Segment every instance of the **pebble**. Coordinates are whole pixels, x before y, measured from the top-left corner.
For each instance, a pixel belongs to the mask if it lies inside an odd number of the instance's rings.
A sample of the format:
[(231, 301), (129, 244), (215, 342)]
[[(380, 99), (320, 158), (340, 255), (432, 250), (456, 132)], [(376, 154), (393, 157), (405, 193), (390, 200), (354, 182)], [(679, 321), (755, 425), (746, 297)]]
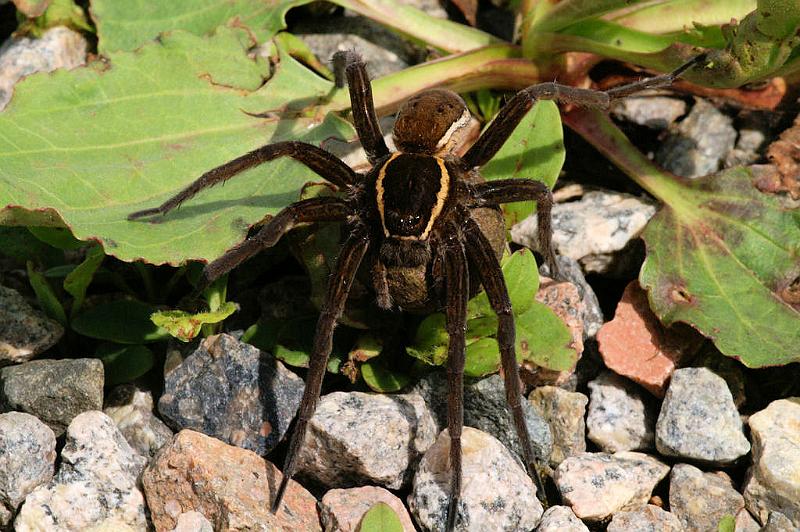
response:
[(8, 39), (0, 48), (0, 112), (7, 105), (12, 96), (14, 85), (24, 77), (37, 72), (50, 72), (59, 68), (71, 69), (85, 64), (88, 45), (86, 39), (79, 33), (61, 26), (48, 29), (40, 38), (34, 39), (24, 37)]
[(214, 532), (213, 526), (211, 523), (202, 513), (194, 511), (181, 513), (178, 517), (176, 526), (171, 532)]
[[(608, 532), (684, 532), (679, 520), (672, 514), (656, 506), (649, 504), (643, 507), (634, 510), (618, 512), (614, 514), (606, 530)], [(715, 530), (715, 528), (705, 530)]]
[[(538, 523), (544, 511), (536, 495), (536, 488), (526, 472), (500, 441), (485, 432), (465, 426), (461, 438), (463, 454), (463, 481), (455, 531), (488, 530), (532, 530)], [(450, 488), (450, 441), (447, 430), (444, 430), (422, 459), (413, 481), (413, 489), (408, 498), (409, 507), (420, 527), (425, 530), (442, 530), (445, 522)]]
[(762, 527), (760, 532), (798, 532), (800, 528), (795, 526), (791, 520), (783, 514), (779, 512), (771, 512), (765, 525)]
[(727, 515), (736, 516), (744, 507), (744, 500), (741, 494), (736, 491), (729, 476), (722, 472), (713, 472), (705, 473), (696, 467), (688, 464), (676, 464), (671, 471), (669, 493), (670, 511), (678, 518), (686, 532), (703, 532), (716, 529), (721, 519)]
[(536, 528), (536, 532), (590, 532), (586, 526), (574, 513), (569, 506), (552, 506), (546, 510), (542, 516), (539, 526)]
[(163, 447), (144, 471), (142, 482), (154, 526), (158, 530), (170, 530), (176, 527), (178, 517), (185, 512), (196, 511), (202, 513), (218, 531), (251, 530), (286, 530), (321, 531), (316, 508), (316, 499), (294, 480), (290, 481), (278, 514), (271, 514), (270, 507), (275, 493), (282, 479), (279, 469), (253, 452), (226, 444), (215, 438), (187, 429), (178, 433), (169, 444)]
[(323, 497), (320, 504), (320, 515), (325, 532), (358, 532), (360, 523), (365, 513), (378, 503), (384, 503), (391, 507), (398, 517), (405, 532), (414, 532), (415, 528), (408, 511), (398, 497), (383, 488), (372, 486), (364, 486), (350, 489), (333, 489), (327, 492)]
[(586, 427), (584, 419), (586, 407), (588, 400), (586, 396), (580, 393), (567, 391), (553, 386), (542, 386), (533, 390), (528, 398), (533, 407), (549, 425), (553, 438), (553, 450), (550, 456), (550, 466), (555, 467), (567, 457), (576, 455), (586, 451)]
[(588, 383), (590, 394), (586, 424), (588, 431), (588, 438), (604, 451), (612, 453), (622, 451), (654, 449), (654, 431), (657, 414), (655, 406), (636, 384), (610, 371), (604, 371), (594, 380)]
[(335, 392), (322, 397), (310, 422), (307, 435), (298, 457), (298, 472), (328, 487), (345, 487), (373, 483), (396, 490), (410, 483), (414, 467), (436, 438), (437, 426), (432, 413), (421, 396), (415, 393), (394, 395), (357, 392)]
[(554, 480), (564, 502), (569, 505), (578, 517), (590, 521), (603, 521), (616, 512), (629, 510), (645, 504), (650, 499), (653, 488), (669, 473), (669, 466), (646, 454), (634, 452), (620, 452), (615, 454), (599, 453), (586, 453), (565, 459), (556, 470)]
[[(57, 343), (64, 334), (64, 328), (57, 322), (49, 318), (42, 312), (31, 307), (20, 293), (10, 288), (0, 286), (0, 366), (22, 363), (45, 351)], [(0, 89), (0, 100), (2, 100), (2, 89)]]
[(671, 130), (671, 134), (660, 146), (655, 157), (657, 163), (667, 170), (677, 175), (689, 178), (699, 177), (714, 173), (720, 169), (722, 161), (734, 147), (737, 137), (737, 133), (732, 124), (732, 119), (718, 110), (715, 106), (702, 99), (696, 99), (695, 105), (684, 120)]
[(773, 401), (764, 409), (750, 416), (749, 423), (753, 440), (753, 465), (744, 488), (744, 495), (747, 509), (764, 525), (771, 513), (780, 512), (793, 523), (795, 527), (800, 528), (800, 396)]
[[(482, 379), (465, 379), (464, 392), (464, 425), (484, 431), (499, 439), (501, 443), (522, 461), (523, 457), (518, 441), (511, 414), (507, 405), (503, 377), (496, 374)], [(447, 384), (444, 372), (434, 371), (424, 376), (414, 387), (412, 391), (421, 394), (433, 411), (439, 427), (444, 429), (447, 425)], [(553, 437), (548, 424), (535, 410), (527, 400), (521, 402), (534, 454), (540, 459), (546, 461), (552, 452), (553, 444)]]
[(685, 100), (660, 95), (651, 91), (645, 91), (616, 101), (612, 105), (611, 112), (615, 118), (633, 123), (657, 130), (664, 130), (686, 113), (687, 106)]
[(20, 411), (32, 414), (47, 424), (53, 431), (57, 437), (63, 434), (67, 427), (79, 413), (91, 410), (101, 410), (103, 402), (104, 368), (100, 359), (34, 360), (19, 365), (0, 368), (0, 412)]
[(130, 447), (111, 419), (100, 411), (89, 411), (76, 416), (67, 429), (65, 446), (62, 451), (59, 469), (52, 481), (35, 489), (26, 499), (15, 522), (15, 531), (22, 532), (46, 530), (52, 532), (83, 530), (147, 530), (144, 497), (137, 487), (137, 481), (146, 461)]
[(734, 166), (754, 164), (760, 157), (759, 151), (770, 133), (771, 132), (769, 112), (751, 112), (744, 115), (741, 126), (738, 127), (738, 137), (735, 147), (725, 156), (724, 167), (728, 168)]
[(304, 387), (303, 380), (270, 355), (227, 334), (221, 334), (204, 339), (196, 350), (178, 366), (165, 375), (165, 390), (158, 403), (158, 409), (166, 421), (176, 430), (189, 428), (263, 455), (272, 450), (283, 438), (299, 406)]
[(53, 477), (56, 454), (55, 448), (56, 444), (55, 436), (52, 430), (34, 416), (19, 412), (0, 413), (0, 530), (8, 525), (11, 517), (28, 494), (37, 487), (50, 481)]
[(132, 384), (125, 384), (117, 387), (111, 391), (106, 400), (106, 407), (104, 411), (115, 423), (129, 444), (140, 454), (151, 459), (159, 449), (170, 440), (173, 434), (167, 425), (152, 413), (154, 404), (152, 395), (149, 391), (141, 390)]
[(656, 447), (662, 455), (700, 461), (715, 465), (729, 464), (750, 452), (750, 445), (743, 432), (742, 422), (725, 381), (707, 368), (682, 368), (674, 372), (656, 424)]
[[(632, 264), (623, 251), (632, 240), (637, 238), (657, 209), (653, 202), (627, 194), (609, 191), (589, 191), (580, 200), (554, 204), (553, 210), (553, 242), (558, 254), (567, 256), (579, 262), (585, 272), (606, 274), (627, 271)], [(511, 228), (512, 242), (534, 249), (538, 249), (536, 234), (537, 223), (535, 216), (531, 216)]]
[[(568, 327), (572, 336), (572, 340), (569, 346), (580, 356), (584, 349), (584, 329), (583, 316), (585, 309), (577, 286), (571, 282), (567, 281), (558, 282), (544, 276), (540, 281), (540, 287), (536, 294), (535, 299), (551, 308), (554, 312)], [(563, 381), (571, 375), (574, 371), (561, 371), (562, 377), (556, 380)]]
[[(567, 256), (557, 255), (556, 259), (562, 279), (567, 280), (577, 287), (582, 304), (579, 308), (583, 324), (583, 331), (584, 339), (593, 338), (605, 321), (599, 301), (593, 289), (586, 280), (579, 263), (575, 260)], [(539, 270), (541, 276), (553, 277), (546, 263), (542, 263)]]

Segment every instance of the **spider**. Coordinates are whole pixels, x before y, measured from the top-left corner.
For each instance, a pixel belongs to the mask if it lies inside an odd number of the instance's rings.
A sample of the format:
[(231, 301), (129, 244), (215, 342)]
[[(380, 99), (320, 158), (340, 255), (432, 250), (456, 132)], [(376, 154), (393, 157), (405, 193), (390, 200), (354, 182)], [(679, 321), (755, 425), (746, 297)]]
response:
[[(551, 83), (536, 84), (520, 91), (504, 106), (474, 144), (460, 158), (453, 151), (471, 118), (464, 101), (456, 93), (441, 89), (428, 90), (409, 99), (399, 110), (392, 134), (398, 151), (389, 152), (378, 124), (365, 64), (354, 50), (334, 54), (338, 86), (345, 76), (349, 88), (354, 126), (373, 169), (359, 175), (338, 158), (317, 146), (297, 141), (286, 141), (265, 145), (209, 171), (160, 206), (129, 214), (128, 220), (167, 213), (202, 190), (225, 181), (243, 171), (279, 157), (292, 157), (337, 187), (341, 197), (320, 197), (294, 202), (274, 216), (263, 228), (205, 267), (195, 293), (263, 249), (268, 248), (298, 224), (312, 222), (339, 222), (345, 225), (344, 238), (320, 312), (297, 422), (288, 449), (282, 480), (271, 508), (277, 512), (288, 484), (296, 471), (298, 454), (318, 402), (337, 320), (342, 315), (351, 285), (362, 264), (368, 269), (378, 305), (381, 309), (444, 310), (449, 338), (447, 369), (451, 475), (446, 530), (454, 530), (462, 482), (460, 437), (463, 423), (463, 381), (467, 301), (477, 288), (474, 276), (486, 292), (498, 320), (497, 336), (507, 399), (528, 472), (546, 503), (521, 405), (518, 367), (515, 355), (515, 329), (510, 300), (499, 263), (505, 242), (489, 235), (505, 234), (499, 204), (522, 201), (537, 202), (539, 248), (552, 273), (558, 272), (551, 241), (551, 192), (545, 184), (529, 179), (503, 179), (485, 182), (477, 171), (497, 153), (535, 101), (545, 99), (604, 109), (612, 100), (643, 89), (666, 86), (700, 60), (700, 55), (671, 73), (600, 92)], [(408, 289), (409, 273), (422, 284), (423, 290)]]

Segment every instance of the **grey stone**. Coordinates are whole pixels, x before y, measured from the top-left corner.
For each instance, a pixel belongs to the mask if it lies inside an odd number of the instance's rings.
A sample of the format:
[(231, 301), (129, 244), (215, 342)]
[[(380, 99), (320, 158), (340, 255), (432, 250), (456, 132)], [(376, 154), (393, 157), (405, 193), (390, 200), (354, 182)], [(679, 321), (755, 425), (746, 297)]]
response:
[(11, 38), (0, 46), (0, 111), (4, 108), (12, 96), (14, 85), (22, 78), (37, 72), (50, 72), (59, 68), (70, 69), (85, 64), (87, 49), (87, 42), (81, 34), (64, 27), (55, 27), (48, 30), (39, 39), (32, 39), (27, 37)]
[(169, 427), (153, 414), (154, 401), (150, 392), (138, 389), (134, 384), (125, 384), (117, 387), (109, 394), (104, 411), (115, 423), (132, 448), (145, 457), (152, 458), (161, 447), (170, 441), (173, 434)]
[(647, 503), (654, 488), (669, 472), (669, 467), (653, 457), (638, 452), (620, 452), (615, 454), (599, 453), (586, 453), (565, 459), (556, 470), (554, 480), (564, 502), (569, 505), (578, 517), (590, 521), (603, 521), (616, 512), (633, 509)]
[(25, 362), (48, 349), (57, 343), (63, 335), (64, 329), (59, 323), (45, 316), (43, 312), (32, 308), (17, 291), (0, 285), (0, 366)]
[(574, 513), (568, 506), (552, 506), (545, 511), (535, 532), (589, 532), (588, 528)]
[(175, 431), (187, 428), (202, 432), (230, 444), (250, 450), (262, 455), (272, 450), (283, 438), (298, 408), (304, 388), (302, 379), (284, 367), (282, 363), (253, 346), (240, 342), (230, 335), (222, 334), (205, 339), (196, 350), (177, 367), (165, 375), (165, 390), (158, 403), (158, 410)]
[[(465, 426), (461, 438), (463, 453), (463, 482), (460, 502), (457, 507), (455, 531), (490, 530), (532, 530), (538, 523), (544, 510), (536, 497), (536, 489), (532, 481), (506, 448), (494, 437), (482, 431)], [(450, 487), (450, 440), (447, 430), (443, 430), (422, 460), (414, 478), (412, 491), (408, 498), (409, 507), (418, 525), (424, 530), (443, 530), (447, 511)]]
[(607, 532), (683, 532), (681, 524), (674, 515), (656, 506), (648, 504), (644, 507), (633, 510), (615, 513), (610, 523), (607, 528)]
[(677, 517), (687, 532), (703, 532), (716, 529), (721, 519), (727, 515), (735, 516), (738, 512), (744, 508), (744, 500), (741, 494), (736, 491), (730, 478), (724, 472), (706, 473), (691, 465), (685, 464), (676, 464), (671, 471), (669, 498), (671, 512)]
[[(639, 235), (656, 211), (656, 207), (651, 201), (626, 194), (607, 191), (590, 191), (579, 200), (555, 204), (553, 210), (553, 243), (558, 253), (578, 261), (586, 272), (597, 273), (614, 273), (627, 268), (625, 253), (630, 250), (629, 245)], [(539, 249), (536, 235), (537, 221), (534, 215), (511, 227), (512, 240), (516, 243), (534, 249)]]
[(212, 523), (201, 513), (197, 511), (190, 511), (188, 512), (183, 512), (178, 516), (176, 525), (172, 532), (215, 532)]
[(674, 371), (663, 402), (656, 426), (656, 448), (663, 455), (701, 461), (716, 465), (723, 465), (731, 463), (749, 452), (750, 446), (743, 432), (743, 425), (726, 382), (707, 368), (683, 368)]
[(550, 466), (555, 467), (567, 457), (576, 455), (586, 451), (586, 427), (584, 417), (588, 400), (586, 396), (577, 392), (572, 392), (553, 386), (541, 386), (532, 391), (528, 399), (534, 408), (549, 425), (553, 438), (553, 450), (550, 456)]
[(757, 521), (753, 517), (745, 508), (738, 512), (735, 517), (735, 532), (760, 532), (761, 528)]
[(745, 506), (762, 524), (766, 524), (770, 514), (776, 512), (781, 513), (793, 523), (795, 527), (800, 527), (800, 396), (773, 401), (763, 410), (750, 416), (749, 423), (753, 440), (753, 465), (744, 488)]
[(798, 532), (800, 528), (796, 527), (791, 520), (780, 512), (771, 512), (766, 524), (761, 528), (761, 532)]
[(404, 532), (414, 532), (415, 528), (409, 514), (402, 501), (395, 495), (383, 488), (372, 486), (365, 486), (349, 489), (332, 489), (324, 495), (319, 505), (321, 519), (325, 532), (358, 532), (360, 523), (365, 514), (376, 504), (383, 503), (391, 507), (398, 517), (403, 528)]
[(654, 432), (656, 417), (655, 406), (641, 388), (634, 383), (610, 371), (604, 371), (595, 380), (588, 383), (590, 398), (586, 423), (588, 431), (588, 438), (596, 444), (604, 451), (611, 452), (652, 449), (654, 445)]
[(667, 170), (680, 176), (691, 178), (712, 174), (720, 169), (723, 159), (734, 146), (738, 134), (732, 124), (732, 119), (722, 113), (714, 106), (702, 99), (698, 99), (687, 117), (672, 130), (672, 134), (662, 143), (656, 154), (656, 161)]
[(681, 99), (659, 95), (655, 92), (647, 91), (618, 100), (612, 104), (611, 112), (616, 118), (658, 130), (665, 129), (686, 113), (686, 102)]
[[(511, 414), (507, 405), (503, 378), (496, 374), (482, 379), (465, 379), (464, 394), (464, 425), (479, 429), (497, 438), (522, 461), (523, 455), (519, 445)], [(439, 427), (443, 428), (447, 426), (447, 383), (444, 373), (439, 371), (427, 374), (414, 386), (413, 391), (421, 394), (433, 410)], [(548, 425), (527, 401), (521, 403), (534, 453), (541, 460), (547, 460), (552, 452), (553, 446), (553, 437)]]
[(147, 530), (144, 498), (137, 486), (137, 480), (145, 465), (145, 460), (130, 447), (111, 419), (100, 411), (83, 412), (73, 420), (67, 431), (66, 444), (61, 453), (61, 463), (55, 477), (47, 484), (36, 488), (26, 499), (15, 521), (15, 531), (20, 532), (30, 532), (44, 530), (55, 532), (69, 532), (79, 530)]
[[(593, 289), (586, 280), (579, 263), (575, 259), (562, 255), (557, 255), (556, 259), (560, 272), (562, 278), (569, 281), (576, 286), (584, 306), (581, 316), (583, 323), (583, 327), (584, 339), (589, 338), (593, 338), (604, 322), (604, 316), (598, 299)], [(540, 274), (545, 276), (552, 277), (551, 273), (547, 264), (543, 263), (539, 269)]]
[(322, 397), (310, 422), (308, 432), (298, 458), (298, 473), (329, 487), (346, 487), (371, 483), (398, 490), (410, 482), (414, 467), (436, 438), (437, 427), (431, 412), (420, 395), (415, 393), (394, 395), (357, 392), (335, 392)]
[(0, 414), (0, 530), (8, 525), (11, 517), (28, 494), (37, 487), (51, 480), (53, 476), (56, 453), (55, 449), (56, 443), (55, 436), (52, 430), (34, 416), (19, 412)]
[(57, 437), (64, 433), (67, 425), (81, 412), (102, 409), (104, 373), (102, 362), (98, 359), (64, 359), (62, 360), (33, 360), (20, 365), (0, 368), (0, 412), (20, 411), (32, 414), (47, 424), (54, 432)]
[(760, 157), (759, 151), (770, 133), (770, 118), (768, 113), (751, 112), (745, 115), (738, 130), (738, 137), (735, 147), (725, 156), (724, 165), (726, 168), (734, 166), (744, 165), (748, 165), (756, 162)]

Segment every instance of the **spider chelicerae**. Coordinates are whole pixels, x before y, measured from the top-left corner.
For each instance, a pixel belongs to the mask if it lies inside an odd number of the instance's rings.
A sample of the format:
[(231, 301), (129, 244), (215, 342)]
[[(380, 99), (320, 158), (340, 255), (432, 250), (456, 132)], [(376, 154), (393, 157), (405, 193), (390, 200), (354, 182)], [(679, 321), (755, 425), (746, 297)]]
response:
[[(454, 153), (471, 118), (464, 101), (456, 93), (442, 89), (428, 90), (408, 100), (400, 109), (392, 132), (397, 152), (387, 149), (377, 119), (365, 65), (357, 53), (348, 50), (333, 56), (338, 81), (346, 76), (350, 94), (353, 122), (372, 169), (360, 175), (334, 155), (314, 145), (292, 140), (266, 145), (211, 170), (158, 207), (129, 214), (129, 220), (169, 212), (204, 189), (227, 180), (245, 170), (285, 155), (302, 163), (335, 186), (341, 196), (306, 199), (287, 206), (256, 233), (205, 267), (195, 293), (260, 251), (275, 245), (282, 236), (299, 224), (311, 222), (339, 222), (345, 225), (344, 238), (320, 313), (297, 423), (289, 444), (283, 476), (271, 508), (276, 512), (297, 466), (297, 458), (319, 398), (337, 320), (342, 315), (351, 285), (360, 267), (368, 268), (378, 307), (383, 309), (444, 310), (449, 338), (447, 368), (451, 479), (445, 530), (454, 530), (462, 481), (460, 440), (463, 422), (463, 380), (467, 302), (478, 283), (470, 283), (470, 275), (476, 276), (498, 318), (497, 336), (507, 399), (528, 472), (537, 487), (538, 496), (546, 503), (522, 408), (512, 308), (499, 263), (505, 241), (487, 235), (505, 234), (499, 204), (535, 200), (537, 207), (539, 249), (554, 276), (558, 271), (551, 243), (551, 192), (545, 184), (531, 179), (503, 179), (485, 182), (477, 170), (492, 159), (536, 101), (544, 99), (604, 109), (615, 99), (645, 89), (670, 85), (676, 77), (703, 59), (696, 57), (673, 72), (601, 92), (550, 83), (536, 84), (518, 92), (501, 110), (477, 140), (460, 158)], [(409, 272), (415, 273), (424, 290), (408, 290)]]

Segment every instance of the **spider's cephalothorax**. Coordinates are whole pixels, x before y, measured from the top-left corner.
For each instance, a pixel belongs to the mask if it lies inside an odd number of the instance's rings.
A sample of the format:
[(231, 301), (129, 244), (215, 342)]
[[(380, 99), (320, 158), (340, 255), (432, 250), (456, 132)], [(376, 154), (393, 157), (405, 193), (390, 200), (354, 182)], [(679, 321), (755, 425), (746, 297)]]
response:
[(500, 352), (507, 398), (528, 471), (537, 483), (539, 497), (544, 496), (523, 414), (514, 341), (515, 332), (511, 304), (498, 259), (504, 245), (504, 228), (498, 205), (518, 201), (537, 201), (539, 249), (553, 272), (557, 271), (551, 244), (551, 193), (543, 183), (529, 179), (507, 179), (484, 182), (477, 169), (487, 163), (498, 151), (537, 99), (554, 99), (580, 105), (607, 107), (610, 100), (644, 89), (669, 85), (678, 74), (703, 59), (699, 56), (671, 74), (601, 92), (547, 83), (531, 86), (517, 93), (501, 110), (479, 138), (461, 157), (452, 151), (460, 142), (470, 118), (462, 99), (448, 90), (430, 90), (410, 99), (399, 112), (393, 135), (398, 152), (390, 153), (379, 128), (364, 63), (354, 52), (339, 52), (334, 58), (338, 81), (344, 71), (349, 86), (354, 125), (373, 168), (365, 175), (358, 174), (336, 157), (314, 145), (293, 141), (268, 144), (206, 173), (159, 207), (130, 214), (129, 219), (168, 212), (205, 188), (224, 181), (242, 171), (278, 157), (289, 156), (302, 163), (340, 189), (342, 197), (321, 197), (299, 201), (282, 210), (255, 234), (205, 267), (197, 291), (263, 249), (272, 246), (298, 223), (332, 221), (347, 224), (346, 233), (321, 309), (296, 427), (289, 445), (282, 481), (272, 504), (275, 512), (296, 469), (298, 453), (318, 401), (337, 319), (341, 316), (354, 278), (361, 267), (368, 268), (379, 308), (399, 307), (410, 310), (443, 310), (448, 334), (448, 423), (451, 469), (450, 492), (445, 529), (454, 530), (461, 487), (461, 434), (463, 422), (463, 380), (467, 300), (478, 284), (482, 285), (498, 318), (497, 340)]

